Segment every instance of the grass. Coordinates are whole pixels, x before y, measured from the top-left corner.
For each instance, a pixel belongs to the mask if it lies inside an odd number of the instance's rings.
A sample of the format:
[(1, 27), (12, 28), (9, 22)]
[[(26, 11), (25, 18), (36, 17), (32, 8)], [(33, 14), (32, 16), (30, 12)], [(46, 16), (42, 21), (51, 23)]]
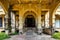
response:
[(3, 40), (10, 37), (10, 36), (4, 33), (0, 33), (0, 40)]
[(55, 33), (51, 36), (56, 39), (60, 39), (60, 32), (56, 33)]

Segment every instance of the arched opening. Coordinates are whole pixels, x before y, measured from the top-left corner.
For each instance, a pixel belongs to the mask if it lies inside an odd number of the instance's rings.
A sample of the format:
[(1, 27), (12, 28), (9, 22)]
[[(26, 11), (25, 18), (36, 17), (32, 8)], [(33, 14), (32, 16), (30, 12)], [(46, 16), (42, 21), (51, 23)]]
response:
[(54, 28), (55, 33), (56, 31), (60, 32), (60, 2), (57, 7), (55, 9), (52, 16), (53, 16), (52, 19), (53, 26), (55, 29)]
[(35, 19), (33, 15), (27, 15), (25, 19), (25, 27), (31, 28), (36, 27), (35, 24)]
[(36, 31), (37, 27), (36, 28), (37, 24), (37, 18), (35, 13), (31, 11), (26, 12), (24, 15), (24, 19), (23, 17), (24, 22), (22, 23), (24, 23), (23, 28), (24, 32), (28, 30), (32, 30)]

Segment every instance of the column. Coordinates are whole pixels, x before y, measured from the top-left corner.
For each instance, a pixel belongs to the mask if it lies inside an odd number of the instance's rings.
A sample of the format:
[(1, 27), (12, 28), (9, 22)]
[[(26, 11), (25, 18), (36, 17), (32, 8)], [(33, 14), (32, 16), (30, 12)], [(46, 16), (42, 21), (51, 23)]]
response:
[(41, 13), (38, 17), (38, 34), (41, 34), (42, 32), (41, 21)]
[(9, 5), (8, 11), (5, 16), (5, 30), (6, 34), (12, 33), (11, 32), (11, 13), (12, 9), (11, 11), (12, 7), (13, 6)]
[(15, 33), (15, 15), (12, 11), (11, 13), (11, 25), (12, 29), (11, 32), (14, 33)]
[(45, 28), (49, 28), (49, 13), (48, 11), (45, 15)]
[(15, 19), (17, 20), (15, 20), (16, 32), (19, 32), (19, 14), (15, 16)]
[(6, 12), (4, 23), (5, 21), (5, 33), (8, 34), (9, 33), (8, 26), (8, 14)]
[(55, 31), (55, 13), (53, 13), (52, 20), (52, 35)]
[(22, 17), (23, 16), (19, 15), (19, 34), (22, 34), (23, 32), (23, 24)]
[(12, 6), (14, 5), (9, 5), (8, 12), (8, 28), (10, 34), (11, 32), (11, 28), (12, 30), (11, 23), (11, 18)]
[(49, 25), (51, 29), (51, 34), (55, 33), (54, 32), (55, 26), (55, 14), (50, 11), (49, 15), (50, 13), (49, 21)]

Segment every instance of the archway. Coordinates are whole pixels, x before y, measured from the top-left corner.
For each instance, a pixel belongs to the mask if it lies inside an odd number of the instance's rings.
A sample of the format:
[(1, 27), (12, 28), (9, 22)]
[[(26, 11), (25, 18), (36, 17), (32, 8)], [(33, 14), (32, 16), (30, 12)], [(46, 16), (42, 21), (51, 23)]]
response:
[(33, 15), (27, 15), (25, 19), (25, 27), (31, 28), (32, 26), (32, 28), (35, 27), (36, 27), (35, 24), (35, 19)]
[(52, 25), (54, 29), (54, 32), (59, 31), (60, 33), (59, 29), (60, 31), (60, 2), (56, 7), (54, 11), (53, 10), (52, 18), (52, 22), (53, 24)]
[(27, 11), (24, 15), (23, 21), (24, 20), (23, 30), (26, 31), (24, 30), (29, 30), (30, 29), (35, 31), (37, 29), (36, 25), (37, 27), (37, 17), (35, 13), (31, 11)]

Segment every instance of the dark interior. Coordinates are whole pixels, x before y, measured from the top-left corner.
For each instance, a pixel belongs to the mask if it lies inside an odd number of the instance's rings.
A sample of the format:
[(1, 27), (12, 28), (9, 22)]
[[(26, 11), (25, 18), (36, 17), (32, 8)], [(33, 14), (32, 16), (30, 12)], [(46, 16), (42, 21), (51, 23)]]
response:
[(28, 15), (25, 20), (25, 27), (35, 27), (35, 20), (33, 16), (32, 15)]

